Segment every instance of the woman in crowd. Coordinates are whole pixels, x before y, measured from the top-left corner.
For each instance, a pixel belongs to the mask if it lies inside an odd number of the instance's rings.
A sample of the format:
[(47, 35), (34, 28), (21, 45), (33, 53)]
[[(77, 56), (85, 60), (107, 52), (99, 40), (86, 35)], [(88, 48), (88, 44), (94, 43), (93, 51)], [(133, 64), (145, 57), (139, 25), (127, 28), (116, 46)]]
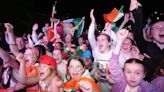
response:
[(109, 74), (108, 67), (109, 69), (108, 65), (108, 62), (111, 56), (113, 51), (112, 40), (109, 35), (111, 31), (111, 27), (110, 23), (106, 23), (105, 30), (107, 31), (103, 32), (101, 32), (96, 38), (98, 39), (95, 39), (95, 35), (94, 34), (96, 26), (95, 24), (96, 24), (95, 18), (93, 14), (94, 10), (92, 9), (90, 13), (91, 23), (89, 27), (88, 35), (88, 39), (91, 47), (94, 60), (92, 69), (91, 74), (92, 72), (93, 76), (98, 82), (102, 91), (105, 92), (106, 92), (110, 91), (111, 87), (111, 84), (113, 80), (112, 79), (107, 77), (107, 75)]
[(65, 82), (64, 87), (65, 91), (72, 91), (70, 92), (74, 91), (87, 92), (100, 92), (99, 87), (94, 81), (91, 77), (89, 72), (86, 68), (85, 70), (85, 65), (83, 59), (79, 58), (81, 57), (75, 56), (73, 58), (72, 56), (68, 62), (68, 73), (66, 77), (66, 84)]
[(16, 57), (19, 62), (20, 62), (19, 74), (20, 78), (19, 76), (21, 83), (22, 83), (27, 86), (30, 85), (32, 85), (39, 84), (38, 89), (42, 91), (52, 92), (56, 91), (57, 92), (63, 92), (62, 87), (63, 89), (62, 85), (62, 82), (58, 76), (57, 77), (56, 70), (56, 61), (51, 57), (47, 55), (42, 55), (40, 58), (39, 63), (39, 67), (37, 72), (37, 76), (28, 76), (27, 72), (24, 71), (26, 71), (25, 68), (26, 60), (24, 56), (21, 53)]
[(64, 82), (65, 77), (67, 73), (67, 60), (63, 59), (63, 58), (61, 50), (57, 49), (56, 49), (54, 50), (53, 51), (53, 57), (56, 61), (57, 64), (56, 68), (57, 66), (57, 73), (61, 78)]
[(118, 36), (119, 40), (113, 53), (112, 56), (111, 60), (109, 62), (109, 69), (111, 74), (111, 78), (115, 81), (115, 83), (112, 88), (111, 92), (160, 92), (159, 88), (152, 85), (148, 82), (144, 81), (144, 76), (145, 78), (146, 70), (143, 61), (139, 60), (140, 59), (135, 59), (133, 58), (126, 61), (124, 65), (123, 70), (122, 69), (119, 64), (119, 55), (122, 43), (123, 43), (123, 41), (126, 37), (128, 33), (127, 30), (119, 30), (121, 31), (125, 31), (120, 34), (120, 32)]
[(141, 54), (140, 53), (139, 49), (138, 49), (136, 45), (135, 47), (134, 41), (130, 38), (127, 37), (123, 42), (120, 53), (119, 60), (120, 66), (123, 67), (126, 60), (131, 59), (129, 58), (134, 58), (143, 60), (144, 56)]

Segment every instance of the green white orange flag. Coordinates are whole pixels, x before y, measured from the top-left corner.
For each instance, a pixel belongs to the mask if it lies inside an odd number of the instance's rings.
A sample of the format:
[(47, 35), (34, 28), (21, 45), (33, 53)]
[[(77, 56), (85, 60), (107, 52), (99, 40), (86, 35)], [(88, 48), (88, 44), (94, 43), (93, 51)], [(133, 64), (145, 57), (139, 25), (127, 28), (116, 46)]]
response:
[(56, 14), (57, 13), (56, 8), (57, 1), (55, 1), (55, 3), (53, 5), (51, 16), (53, 18), (54, 18), (54, 14)]
[(110, 23), (116, 22), (121, 18), (124, 16), (123, 9), (124, 6), (120, 6), (122, 7), (118, 10), (117, 8), (113, 8), (113, 10), (111, 12), (107, 14), (103, 14), (103, 15), (105, 22), (112, 22)]
[[(78, 25), (81, 20), (85, 18), (83, 17), (81, 18), (74, 18), (63, 20), (63, 22), (64, 26), (68, 26), (68, 25), (71, 21), (74, 25), (74, 26)], [(85, 21), (83, 20), (81, 24), (75, 32), (74, 33), (75, 38), (76, 37), (80, 37), (84, 29), (84, 27)], [(69, 33), (69, 32), (68, 31), (68, 33)]]

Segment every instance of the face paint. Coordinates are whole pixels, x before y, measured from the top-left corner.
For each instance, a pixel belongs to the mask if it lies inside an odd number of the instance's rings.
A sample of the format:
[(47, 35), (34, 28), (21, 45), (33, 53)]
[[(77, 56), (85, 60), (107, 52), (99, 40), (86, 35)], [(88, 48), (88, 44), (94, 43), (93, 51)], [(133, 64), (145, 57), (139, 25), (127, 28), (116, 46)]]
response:
[(84, 68), (80, 62), (81, 61), (75, 60), (77, 59), (72, 59), (70, 62), (69, 66), (68, 67), (68, 71), (71, 77), (72, 78), (77, 79), (81, 77), (84, 71)]

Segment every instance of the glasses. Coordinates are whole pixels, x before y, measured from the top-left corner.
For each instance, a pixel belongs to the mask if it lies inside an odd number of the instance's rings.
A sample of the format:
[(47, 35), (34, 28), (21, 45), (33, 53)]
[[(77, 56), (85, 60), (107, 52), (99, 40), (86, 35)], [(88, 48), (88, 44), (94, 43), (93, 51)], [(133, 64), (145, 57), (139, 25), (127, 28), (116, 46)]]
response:
[(152, 27), (152, 30), (164, 30), (164, 27)]

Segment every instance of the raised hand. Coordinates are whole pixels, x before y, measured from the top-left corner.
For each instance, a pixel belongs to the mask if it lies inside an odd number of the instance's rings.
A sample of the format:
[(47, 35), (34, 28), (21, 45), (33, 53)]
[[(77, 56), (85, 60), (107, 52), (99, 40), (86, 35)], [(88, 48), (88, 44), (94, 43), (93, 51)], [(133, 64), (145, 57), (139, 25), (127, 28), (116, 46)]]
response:
[(37, 23), (35, 23), (32, 28), (33, 31), (36, 31), (38, 28), (39, 27)]
[(5, 29), (6, 27), (6, 32), (12, 32), (14, 28), (14, 26), (12, 24), (8, 23), (4, 23)]
[(21, 53), (20, 53), (16, 56), (16, 60), (20, 63), (25, 63), (26, 60), (23, 54)]
[(95, 18), (93, 14), (94, 13), (94, 9), (91, 9), (90, 14), (91, 22), (94, 23), (95, 23)]
[(31, 35), (29, 33), (27, 36), (28, 39), (31, 39)]
[(136, 0), (131, 0), (131, 1), (130, 5), (129, 10), (132, 11), (137, 8), (139, 8), (137, 7), (142, 5)]
[(54, 24), (55, 29), (60, 22), (60, 20), (56, 20), (56, 21)]
[(118, 39), (123, 41), (128, 35), (129, 31), (130, 30), (124, 29), (122, 29), (117, 32)]
[(112, 28), (112, 24), (108, 22), (106, 22), (105, 25), (105, 31), (106, 31), (110, 32)]
[(44, 35), (43, 34), (41, 31), (38, 35), (38, 39), (39, 38)]

